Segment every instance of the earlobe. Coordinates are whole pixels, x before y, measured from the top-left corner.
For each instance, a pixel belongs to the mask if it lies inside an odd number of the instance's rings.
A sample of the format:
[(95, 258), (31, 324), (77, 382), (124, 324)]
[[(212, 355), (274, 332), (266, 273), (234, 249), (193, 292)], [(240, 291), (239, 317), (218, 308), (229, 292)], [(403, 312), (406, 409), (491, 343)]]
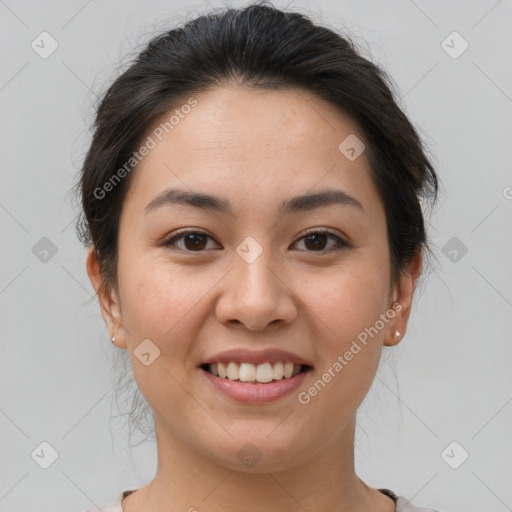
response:
[(403, 308), (402, 303), (396, 300), (388, 310), (388, 316), (390, 311), (394, 313), (391, 321), (386, 329), (383, 344), (386, 346), (394, 346), (398, 344), (403, 339), (403, 335), (404, 331), (402, 325), (404, 325), (404, 321), (402, 316)]
[(402, 333), (397, 327), (392, 325), (388, 331), (385, 336), (384, 345), (387, 346), (394, 346), (398, 344), (402, 339)]

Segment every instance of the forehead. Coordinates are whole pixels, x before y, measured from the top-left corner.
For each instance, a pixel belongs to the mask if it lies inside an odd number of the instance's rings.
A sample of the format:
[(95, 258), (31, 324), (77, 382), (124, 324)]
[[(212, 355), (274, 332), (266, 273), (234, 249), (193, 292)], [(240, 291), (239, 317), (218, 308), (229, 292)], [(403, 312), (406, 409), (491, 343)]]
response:
[(265, 209), (272, 200), (280, 204), (289, 196), (312, 191), (316, 188), (337, 187), (358, 198), (367, 211), (380, 206), (374, 204), (379, 201), (365, 153), (351, 161), (339, 149), (340, 144), (350, 136), (364, 142), (364, 135), (358, 126), (339, 109), (310, 92), (298, 89), (283, 89), (271, 91), (231, 86), (214, 89), (192, 96), (196, 103), (193, 108), (183, 108), (190, 103), (189, 97), (178, 103), (149, 129), (144, 138), (151, 137), (155, 147), (138, 164), (125, 202), (136, 202), (141, 211), (154, 196), (171, 186), (226, 197), (231, 195), (234, 206), (259, 202)]

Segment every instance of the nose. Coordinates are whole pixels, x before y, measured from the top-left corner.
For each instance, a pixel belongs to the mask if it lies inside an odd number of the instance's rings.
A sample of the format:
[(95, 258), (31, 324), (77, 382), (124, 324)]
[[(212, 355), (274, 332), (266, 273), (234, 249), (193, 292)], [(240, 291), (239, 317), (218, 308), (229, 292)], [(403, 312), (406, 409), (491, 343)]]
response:
[(264, 251), (256, 260), (249, 263), (236, 254), (234, 258), (234, 267), (228, 275), (222, 282), (222, 291), (216, 305), (216, 316), (219, 321), (227, 326), (242, 325), (253, 331), (262, 330), (271, 325), (275, 326), (290, 324), (297, 316), (297, 306), (298, 302), (289, 282), (281, 268), (269, 259), (270, 251)]

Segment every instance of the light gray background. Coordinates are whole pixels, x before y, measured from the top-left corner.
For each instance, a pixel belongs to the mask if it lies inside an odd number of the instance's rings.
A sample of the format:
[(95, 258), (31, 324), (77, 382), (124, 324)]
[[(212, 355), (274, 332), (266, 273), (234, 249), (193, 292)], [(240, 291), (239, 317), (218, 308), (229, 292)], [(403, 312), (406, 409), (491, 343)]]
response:
[[(286, 4), (352, 36), (395, 79), (408, 114), (424, 135), (444, 186), (438, 211), (432, 216), (430, 230), (439, 264), (416, 301), (407, 335), (383, 365), (360, 412), (356, 443), (356, 471), (371, 486), (389, 488), (418, 504), (455, 512), (512, 510), (512, 435), (511, 331), (512, 191), (511, 155), (512, 73), (512, 1), (328, 0), (317, 2), (299, 1)], [(133, 450), (133, 465), (127, 451), (127, 431), (122, 420), (109, 420), (114, 378), (110, 363), (113, 353), (85, 268), (85, 251), (74, 236), (74, 210), (68, 193), (87, 148), (96, 97), (117, 74), (118, 63), (166, 25), (163, 20), (179, 21), (223, 4), (219, 2), (185, 4), (182, 0), (116, 1), (85, 0), (36, 2), (0, 0), (1, 66), (0, 84), (1, 144), (0, 224), (2, 233), (0, 279), (1, 334), (0, 357), (0, 509), (14, 511), (81, 511), (114, 499), (121, 490), (141, 486), (153, 477), (156, 461), (154, 444), (148, 443)], [(58, 452), (58, 459), (47, 469), (42, 469), (30, 455), (45, 440)], [(60, 47), (44, 60), (30, 46), (42, 31), (48, 31)], [(451, 58), (440, 44), (455, 30), (470, 44), (459, 58)], [(440, 455), (453, 440), (469, 453), (469, 458), (455, 470)], [(45, 236), (57, 246), (57, 253), (43, 263), (32, 251), (33, 246)], [(453, 236), (469, 251), (455, 262), (442, 251)], [(462, 456), (458, 446), (450, 455), (452, 461)], [(448, 41), (456, 52), (462, 40)]]

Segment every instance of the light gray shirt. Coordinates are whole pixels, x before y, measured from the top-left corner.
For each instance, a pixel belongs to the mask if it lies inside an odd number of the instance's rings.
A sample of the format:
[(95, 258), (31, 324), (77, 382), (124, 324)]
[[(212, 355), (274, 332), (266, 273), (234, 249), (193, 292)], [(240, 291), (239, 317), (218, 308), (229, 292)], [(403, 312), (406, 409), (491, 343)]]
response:
[[(98, 509), (87, 510), (86, 512), (124, 512), (121, 503), (122, 499), (132, 492), (133, 492), (137, 489), (122, 491), (115, 500), (109, 503), (103, 505)], [(443, 512), (437, 509), (417, 507), (411, 504), (405, 497), (397, 496), (395, 512)]]

